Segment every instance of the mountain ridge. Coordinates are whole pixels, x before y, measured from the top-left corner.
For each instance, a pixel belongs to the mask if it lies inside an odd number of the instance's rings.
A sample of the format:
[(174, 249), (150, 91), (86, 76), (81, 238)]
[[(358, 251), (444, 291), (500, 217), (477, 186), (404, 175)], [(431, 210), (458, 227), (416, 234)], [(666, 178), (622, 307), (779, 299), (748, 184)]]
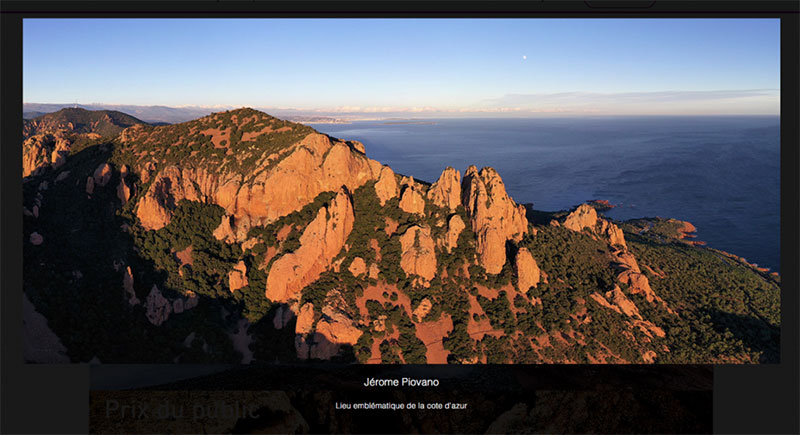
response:
[[(65, 150), (57, 164), (44, 165), (25, 178), (25, 292), (49, 320), (74, 361), (100, 356), (100, 361), (234, 361), (251, 352), (256, 361), (312, 359), (370, 362), (445, 363), (563, 362), (754, 362), (775, 360), (778, 320), (778, 277), (681, 239), (687, 225), (656, 222), (644, 231), (641, 222), (616, 223), (601, 216), (588, 203), (560, 213), (536, 211), (515, 202), (506, 192), (502, 179), (494, 169), (469, 166), (463, 174), (448, 166), (434, 183), (421, 182), (368, 158), (362, 143), (338, 139), (245, 107), (170, 126), (132, 125), (113, 136)], [(160, 336), (161, 348), (150, 358), (85, 335), (75, 316), (99, 304), (108, 310), (84, 328), (107, 322), (124, 342), (135, 343), (143, 337)], [(81, 300), (71, 300), (53, 284), (68, 279)], [(58, 252), (84, 252), (81, 258), (63, 258)], [(57, 312), (50, 309), (57, 302), (76, 311)], [(718, 300), (712, 296), (719, 285), (728, 297)], [(91, 133), (60, 132), (64, 137)]]

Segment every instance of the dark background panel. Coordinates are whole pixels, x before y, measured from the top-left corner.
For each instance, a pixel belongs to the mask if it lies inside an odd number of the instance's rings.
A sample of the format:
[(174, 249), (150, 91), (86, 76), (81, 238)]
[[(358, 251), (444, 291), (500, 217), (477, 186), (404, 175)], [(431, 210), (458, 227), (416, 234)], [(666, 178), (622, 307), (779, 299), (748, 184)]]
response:
[[(654, 12), (666, 12), (658, 16), (678, 16), (686, 12), (698, 12), (700, 16), (780, 16), (782, 31), (782, 229), (782, 352), (780, 364), (767, 366), (716, 366), (711, 377), (683, 376), (684, 382), (701, 385), (713, 378), (713, 430), (722, 433), (798, 433), (798, 372), (798, 202), (798, 75), (798, 2), (656, 2), (648, 8), (596, 8), (589, 8), (582, 2), (457, 2), (395, 3), (379, 6), (365, 2), (340, 3), (322, 2), (267, 3), (261, 2), (9, 2), (2, 3), (2, 126), (0, 188), (1, 237), (0, 254), (2, 349), (1, 428), (3, 433), (86, 433), (89, 429), (90, 371), (87, 365), (23, 365), (21, 351), (21, 213), (21, 148), (15, 144), (21, 144), (22, 16), (57, 16), (59, 11), (77, 16), (122, 16), (127, 11), (143, 17), (149, 12), (163, 12), (165, 17), (186, 15), (193, 10), (204, 10), (206, 16), (220, 16), (225, 11), (241, 12), (269, 7), (292, 14), (312, 13), (316, 16), (339, 12), (341, 16), (357, 16), (369, 6), (371, 17), (381, 12), (414, 16), (413, 10), (423, 10), (443, 16), (472, 11), (477, 16), (496, 14), (508, 16), (515, 12), (548, 11), (554, 16), (567, 17), (570, 12), (584, 16), (590, 13), (606, 16), (642, 16)], [(489, 398), (538, 390), (580, 392), (586, 396), (596, 393), (597, 387), (590, 389), (580, 382), (591, 372), (574, 372), (567, 377), (551, 377), (546, 382), (563, 382), (559, 384), (536, 384), (547, 376), (518, 368), (516, 378), (529, 380), (515, 393), (492, 392), (488, 385), (460, 392), (465, 398), (472, 391)], [(656, 391), (670, 391), (700, 417), (711, 399), (707, 389), (683, 390), (662, 388)], [(201, 387), (213, 391), (225, 391), (238, 385), (233, 379), (216, 378), (213, 385), (186, 381), (169, 384), (172, 389), (191, 391)], [(645, 391), (653, 380), (663, 379), (664, 374), (650, 374), (635, 381), (628, 380), (609, 389), (611, 395), (630, 390)], [(327, 403), (321, 397), (303, 396), (310, 389), (295, 386), (295, 403)], [(347, 386), (327, 385), (329, 393), (348, 392)], [(321, 370), (324, 378), (342, 376), (328, 368)], [(477, 368), (490, 378), (497, 367)], [(300, 379), (314, 379), (305, 368)], [(526, 411), (532, 411), (532, 404), (523, 401)], [(250, 430), (256, 427), (240, 427), (236, 430)], [(460, 381), (465, 385), (469, 378), (463, 376)]]

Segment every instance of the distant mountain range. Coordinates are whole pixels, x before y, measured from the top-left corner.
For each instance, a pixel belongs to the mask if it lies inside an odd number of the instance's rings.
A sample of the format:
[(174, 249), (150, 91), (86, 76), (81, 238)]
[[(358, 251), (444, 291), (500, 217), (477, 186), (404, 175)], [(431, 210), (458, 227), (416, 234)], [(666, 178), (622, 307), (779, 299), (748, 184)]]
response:
[(41, 115), (32, 119), (23, 119), (23, 134), (25, 138), (38, 134), (55, 133), (64, 130), (78, 134), (86, 134), (93, 133), (103, 136), (111, 136), (116, 135), (126, 128), (144, 122), (128, 114), (113, 110), (92, 111), (81, 108), (65, 108), (51, 114)]
[(100, 110), (111, 110), (123, 112), (134, 116), (148, 123), (176, 123), (183, 122), (198, 118), (220, 110), (220, 108), (192, 107), (143, 106), (133, 105), (91, 104), (54, 104), (32, 103), (23, 103), (23, 117), (27, 119), (31, 119), (46, 113), (53, 113), (65, 108), (78, 108), (95, 111)]
[[(106, 110), (124, 112), (151, 124), (171, 124), (185, 122), (199, 118), (221, 110), (234, 109), (234, 107), (213, 107), (191, 106), (182, 107), (125, 105), (103, 104), (67, 104), (23, 103), (23, 119), (31, 119), (66, 108), (79, 108), (94, 111)], [(339, 117), (291, 109), (265, 109), (287, 120), (302, 123), (347, 123), (350, 121)]]

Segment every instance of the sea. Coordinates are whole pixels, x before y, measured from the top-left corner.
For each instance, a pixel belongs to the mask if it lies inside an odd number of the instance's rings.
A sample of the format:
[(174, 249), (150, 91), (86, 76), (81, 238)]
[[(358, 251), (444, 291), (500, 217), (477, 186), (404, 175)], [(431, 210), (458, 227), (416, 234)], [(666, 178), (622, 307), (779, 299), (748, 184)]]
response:
[(310, 124), (314, 129), (338, 138), (363, 142), (368, 156), (392, 167), (395, 172), (430, 182), (435, 181), (445, 167), (452, 166), (463, 173), (469, 165), (490, 166), (496, 169), (504, 181), (509, 194), (517, 203), (533, 203), (533, 209), (548, 211), (565, 210), (592, 199), (605, 199), (617, 206), (604, 214), (615, 220), (660, 216), (689, 221), (697, 227), (696, 239), (775, 271), (780, 271), (780, 119), (776, 116), (674, 117), (611, 117), (504, 119), (457, 119), (361, 121), (344, 124)]

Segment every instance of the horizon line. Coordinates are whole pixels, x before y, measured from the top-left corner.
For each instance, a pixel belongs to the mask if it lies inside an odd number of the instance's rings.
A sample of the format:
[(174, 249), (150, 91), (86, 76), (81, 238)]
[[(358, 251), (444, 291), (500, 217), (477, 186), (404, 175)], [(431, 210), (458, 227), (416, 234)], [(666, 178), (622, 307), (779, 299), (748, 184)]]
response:
[[(36, 105), (61, 106), (60, 109), (81, 106), (151, 108), (163, 108), (177, 110), (202, 110), (217, 113), (246, 108), (267, 112), (282, 113), (297, 116), (323, 116), (330, 117), (383, 119), (400, 115), (424, 118), (434, 118), (438, 117), (443, 118), (465, 118), (469, 115), (482, 115), (486, 117), (524, 118), (529, 117), (568, 117), (583, 116), (587, 117), (620, 116), (652, 117), (659, 116), (689, 116), (693, 117), (712, 116), (780, 116), (780, 111), (773, 113), (743, 112), (663, 113), (653, 113), (605, 111), (593, 109), (579, 110), (556, 108), (552, 109), (532, 110), (521, 108), (489, 108), (485, 109), (473, 108), (445, 109), (427, 107), (423, 109), (411, 107), (362, 108), (355, 106), (342, 106), (335, 108), (314, 108), (308, 109), (293, 107), (276, 107), (253, 105), (197, 105), (187, 104), (177, 105), (88, 102), (55, 103), (51, 102), (22, 102), (23, 105)], [(109, 110), (101, 108), (93, 110)]]

